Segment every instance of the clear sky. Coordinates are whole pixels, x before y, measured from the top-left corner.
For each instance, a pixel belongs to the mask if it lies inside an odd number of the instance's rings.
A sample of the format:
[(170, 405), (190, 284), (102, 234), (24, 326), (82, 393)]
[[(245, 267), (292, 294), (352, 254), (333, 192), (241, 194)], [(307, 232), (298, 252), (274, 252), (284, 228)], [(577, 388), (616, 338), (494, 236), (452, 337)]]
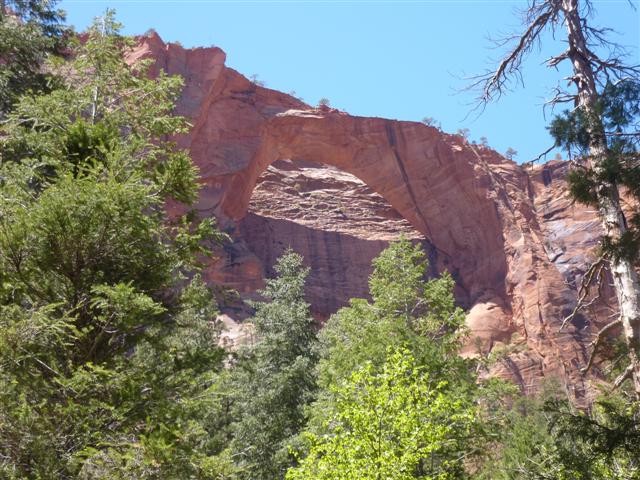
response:
[[(374, 116), (418, 121), (425, 117), (434, 117), (448, 133), (468, 127), (471, 140), (487, 136), (490, 146), (503, 153), (510, 146), (519, 152), (518, 161), (527, 161), (548, 148), (552, 142), (545, 128), (542, 106), (563, 74), (540, 65), (543, 60), (563, 50), (562, 43), (546, 42), (543, 51), (532, 54), (524, 71), (525, 84), (486, 109), (482, 115), (468, 115), (474, 94), (459, 91), (467, 84), (463, 77), (481, 72), (500, 56), (488, 39), (521, 30), (517, 10), (526, 7), (526, 0), (236, 0), (63, 0), (58, 4), (67, 11), (69, 23), (82, 30), (108, 7), (115, 8), (127, 34), (140, 34), (153, 27), (165, 41), (178, 41), (186, 47), (217, 45), (227, 53), (227, 64), (248, 76), (256, 74), (268, 87), (287, 92), (294, 91), (308, 103), (315, 104), (320, 98), (327, 97), (333, 106), (355, 115)], [(611, 37), (630, 48), (629, 63), (640, 64), (640, 10), (632, 10), (628, 0), (595, 0), (596, 13), (592, 21), (595, 25), (611, 27), (617, 32)]]

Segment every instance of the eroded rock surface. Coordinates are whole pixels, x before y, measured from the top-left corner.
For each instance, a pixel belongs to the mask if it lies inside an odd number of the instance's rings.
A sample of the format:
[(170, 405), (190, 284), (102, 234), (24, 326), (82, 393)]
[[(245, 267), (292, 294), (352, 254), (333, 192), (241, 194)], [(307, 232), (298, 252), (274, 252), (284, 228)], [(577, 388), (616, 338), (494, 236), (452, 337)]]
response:
[(597, 322), (587, 318), (560, 331), (561, 321), (576, 302), (576, 287), (600, 230), (592, 212), (571, 205), (566, 198), (561, 163), (528, 170), (508, 160), (489, 148), (471, 145), (461, 138), (418, 123), (353, 116), (327, 107), (313, 108), (288, 95), (258, 86), (224, 64), (225, 54), (218, 48), (186, 50), (154, 36), (143, 37), (131, 58), (156, 58), (156, 67), (184, 77), (186, 86), (177, 108), (194, 126), (191, 133), (178, 140), (189, 149), (201, 173), (202, 190), (197, 207), (200, 215), (213, 217), (235, 239), (206, 270), (209, 280), (236, 288), (245, 297), (252, 296), (278, 256), (288, 245), (302, 252), (315, 273), (309, 288), (309, 300), (320, 317), (328, 315), (351, 297), (365, 294), (370, 259), (402, 232), (427, 246), (434, 269), (451, 271), (458, 283), (457, 299), (469, 310), (468, 321), (474, 339), (465, 353), (486, 352), (498, 347), (505, 351), (493, 372), (515, 379), (528, 391), (535, 391), (544, 375), (559, 375), (575, 398), (583, 400), (589, 391), (579, 370), (586, 363), (587, 347)]
[(274, 163), (260, 176), (250, 201), (247, 214), (239, 224), (240, 236), (250, 251), (256, 255), (264, 266), (266, 275), (274, 275), (272, 268), (277, 258), (289, 247), (304, 256), (311, 269), (307, 290), (307, 297), (316, 316), (322, 320), (348, 303), (350, 298), (368, 297), (368, 277), (372, 269), (371, 262), (387, 245), (389, 241), (404, 237), (422, 244), (427, 253), (433, 250), (425, 238), (381, 197), (359, 179), (338, 169), (310, 162), (283, 160)]

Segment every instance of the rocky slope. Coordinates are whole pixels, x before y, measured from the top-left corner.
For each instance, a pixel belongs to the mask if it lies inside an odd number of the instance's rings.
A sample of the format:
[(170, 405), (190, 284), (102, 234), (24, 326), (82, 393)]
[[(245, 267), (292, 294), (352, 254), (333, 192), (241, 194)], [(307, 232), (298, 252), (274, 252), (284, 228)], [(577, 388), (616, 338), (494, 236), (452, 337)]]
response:
[[(234, 240), (205, 271), (210, 281), (235, 288), (244, 299), (254, 296), (277, 256), (289, 245), (304, 255), (312, 270), (308, 294), (315, 313), (322, 320), (352, 297), (365, 295), (371, 259), (391, 240), (402, 234), (424, 243), (435, 271), (450, 270), (458, 282), (457, 299), (469, 312), (467, 321), (474, 337), (465, 353), (502, 351), (493, 372), (515, 379), (527, 391), (535, 391), (544, 375), (558, 375), (578, 401), (590, 393), (579, 368), (585, 364), (588, 344), (601, 319), (587, 314), (560, 332), (560, 323), (576, 302), (576, 287), (600, 230), (593, 213), (566, 200), (562, 162), (526, 170), (488, 148), (468, 144), (464, 139), (418, 123), (352, 116), (326, 107), (313, 108), (291, 96), (256, 85), (225, 65), (225, 53), (216, 48), (186, 50), (179, 46), (165, 43), (155, 34), (141, 39), (130, 59), (155, 58), (157, 69), (184, 76), (185, 88), (177, 109), (194, 124), (191, 133), (178, 140), (192, 155), (201, 172), (202, 189), (197, 208), (201, 216), (215, 217)], [(230, 318), (247, 315), (242, 303), (229, 303), (226, 312)]]

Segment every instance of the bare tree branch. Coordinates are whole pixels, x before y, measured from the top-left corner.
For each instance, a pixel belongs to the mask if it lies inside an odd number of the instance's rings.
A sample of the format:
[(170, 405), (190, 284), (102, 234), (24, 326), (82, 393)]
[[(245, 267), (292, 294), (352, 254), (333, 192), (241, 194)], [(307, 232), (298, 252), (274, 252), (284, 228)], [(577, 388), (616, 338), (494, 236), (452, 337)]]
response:
[[(562, 331), (568, 322), (572, 321), (580, 311), (594, 304), (600, 297), (600, 291), (602, 279), (602, 271), (605, 266), (605, 257), (601, 257), (589, 267), (582, 279), (578, 294), (578, 300), (573, 310), (563, 321), (559, 330)], [(588, 302), (584, 303), (591, 290), (591, 288), (594, 284), (594, 278), (598, 286), (598, 294)]]
[(635, 365), (631, 364), (626, 367), (626, 368), (622, 374), (621, 374), (615, 379), (613, 387), (614, 390), (620, 387), (621, 384), (626, 380), (632, 377), (632, 375), (634, 370), (634, 366)]
[(546, 156), (549, 153), (557, 146), (554, 144), (543, 152), (533, 159), (523, 163), (522, 165), (532, 165), (536, 163)]
[(618, 318), (614, 321), (609, 323), (598, 332), (596, 338), (590, 345), (592, 349), (586, 366), (581, 371), (584, 375), (588, 372), (592, 366), (596, 355), (596, 352), (601, 342), (605, 338), (605, 334), (607, 333), (615, 327), (622, 325), (622, 320)]
[(620, 137), (628, 137), (626, 136), (633, 137), (640, 137), (640, 132), (605, 132), (606, 137), (607, 136)]
[[(523, 82), (522, 62), (534, 48), (540, 46), (543, 33), (550, 32), (554, 36), (562, 28), (565, 32), (566, 50), (548, 59), (546, 65), (554, 69), (565, 60), (570, 63), (571, 75), (565, 79), (572, 91), (556, 88), (554, 97), (545, 105), (573, 102), (574, 109), (580, 108), (597, 120), (584, 126), (591, 139), (587, 149), (590, 159), (586, 165), (598, 178), (598, 216), (602, 224), (604, 236), (619, 240), (628, 230), (626, 218), (621, 204), (619, 186), (615, 180), (608, 179), (605, 161), (609, 156), (610, 150), (605, 133), (606, 124), (600, 112), (599, 103), (602, 87), (629, 79), (640, 80), (640, 66), (623, 63), (629, 52), (608, 39), (612, 29), (593, 27), (587, 23), (594, 11), (592, 0), (529, 0), (523, 16), (524, 31), (519, 35), (508, 38), (496, 45), (514, 44), (495, 69), (470, 79), (472, 83), (467, 89), (479, 89), (475, 110), (482, 109), (491, 101), (498, 99), (508, 90), (511, 82)], [(600, 300), (605, 263), (611, 267), (613, 284), (619, 303), (619, 316), (623, 325), (624, 338), (630, 352), (631, 372), (636, 395), (640, 400), (640, 325), (637, 320), (640, 316), (640, 279), (631, 261), (623, 257), (615, 258), (601, 258), (587, 269), (582, 279), (575, 308), (562, 322), (559, 332), (582, 310)], [(597, 294), (591, 294), (594, 284), (598, 289)], [(633, 141), (639, 135), (628, 135)], [(569, 147), (568, 154), (572, 161), (572, 153)], [(635, 161), (630, 157), (624, 161)], [(625, 133), (634, 129), (626, 128)]]
[(496, 70), (471, 78), (473, 82), (467, 89), (481, 89), (481, 94), (477, 100), (479, 105), (486, 104), (500, 97), (506, 89), (507, 82), (514, 77), (522, 84), (521, 64), (527, 55), (537, 43), (541, 34), (557, 17), (558, 9), (553, 0), (547, 0), (540, 2), (533, 0), (527, 12), (526, 19), (529, 24), (525, 31), (520, 35), (510, 37), (500, 42), (493, 42), (500, 46), (515, 41), (516, 45), (499, 64)]

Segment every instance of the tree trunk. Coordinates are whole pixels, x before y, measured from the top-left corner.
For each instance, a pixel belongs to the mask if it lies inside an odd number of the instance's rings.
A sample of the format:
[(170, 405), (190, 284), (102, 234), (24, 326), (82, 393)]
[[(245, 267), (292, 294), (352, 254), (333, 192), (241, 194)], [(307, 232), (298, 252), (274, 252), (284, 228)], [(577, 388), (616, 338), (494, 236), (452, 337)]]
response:
[[(631, 366), (630, 371), (636, 395), (640, 398), (640, 283), (632, 262), (625, 258), (615, 258), (610, 259), (610, 267), (616, 292), (625, 341), (628, 347)], [(586, 41), (578, 8), (578, 0), (562, 0), (562, 6), (568, 31), (569, 57), (573, 67), (573, 82), (577, 85), (578, 97), (578, 106), (582, 107), (586, 113), (596, 115), (595, 108), (598, 97), (593, 69), (587, 55)], [(598, 197), (598, 207), (605, 235), (616, 241), (627, 231), (627, 223), (621, 207), (618, 185), (614, 183), (604, 183), (599, 186)], [(603, 169), (603, 161), (609, 153), (602, 123), (591, 124), (590, 138), (591, 136), (590, 154), (595, 172), (600, 173)]]

